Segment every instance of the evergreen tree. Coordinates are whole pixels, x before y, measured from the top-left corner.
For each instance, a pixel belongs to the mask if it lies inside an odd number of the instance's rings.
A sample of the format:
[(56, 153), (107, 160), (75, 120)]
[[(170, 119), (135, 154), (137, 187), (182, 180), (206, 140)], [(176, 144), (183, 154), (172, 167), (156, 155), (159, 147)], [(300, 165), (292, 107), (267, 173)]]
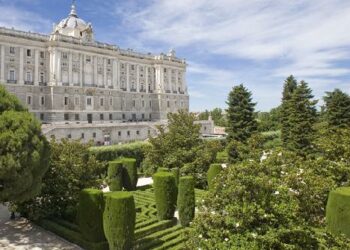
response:
[(350, 127), (350, 96), (347, 94), (338, 89), (333, 90), (335, 91), (330, 92), (326, 92), (326, 96), (323, 97), (325, 103), (324, 112), (325, 118), (327, 122), (331, 127), (342, 128)]
[(229, 94), (227, 102), (228, 107), (227, 111), (228, 129), (228, 140), (235, 140), (241, 142), (245, 142), (253, 133), (257, 131), (257, 121), (255, 120), (254, 109), (256, 103), (252, 102), (251, 92), (249, 92), (242, 84), (238, 86), (235, 86)]
[(301, 81), (297, 86), (297, 87), (292, 94), (290, 99), (288, 102), (288, 109), (284, 110), (288, 113), (289, 130), (288, 133), (289, 137), (287, 139), (286, 144), (287, 148), (295, 151), (302, 155), (304, 155), (310, 151), (312, 147), (312, 142), (315, 132), (313, 127), (316, 121), (317, 117), (316, 109), (315, 104), (316, 106), (317, 101), (313, 100), (312, 90), (308, 86), (308, 85), (305, 81)]
[(290, 136), (291, 125), (289, 121), (289, 115), (288, 111), (290, 107), (290, 102), (293, 92), (296, 90), (297, 86), (297, 82), (293, 75), (290, 75), (285, 81), (282, 96), (282, 103), (280, 107), (280, 117), (281, 137), (282, 141), (285, 146), (290, 139), (291, 135)]

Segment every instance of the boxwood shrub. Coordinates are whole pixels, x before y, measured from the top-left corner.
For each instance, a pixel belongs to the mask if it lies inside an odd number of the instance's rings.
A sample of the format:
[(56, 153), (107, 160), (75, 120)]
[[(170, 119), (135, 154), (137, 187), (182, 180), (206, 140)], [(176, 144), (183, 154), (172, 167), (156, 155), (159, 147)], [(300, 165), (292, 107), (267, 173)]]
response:
[(85, 189), (80, 192), (79, 197), (78, 209), (77, 214), (77, 218), (80, 231), (84, 239), (88, 241), (95, 242), (101, 242), (106, 240), (104, 235), (103, 226), (103, 210), (104, 202), (103, 193), (101, 190), (93, 189)]
[(194, 189), (195, 183), (194, 178), (191, 176), (184, 176), (186, 177), (181, 177), (179, 180), (178, 190), (177, 207), (178, 209), (180, 222), (182, 226), (189, 226), (190, 222), (193, 220), (195, 213), (195, 193)]
[(109, 162), (108, 171), (107, 182), (109, 186), (110, 191), (121, 191), (123, 186), (122, 178), (123, 172), (123, 162), (120, 160), (114, 160), (116, 161), (111, 161)]
[(221, 164), (211, 164), (207, 173), (207, 178), (208, 186), (209, 190), (213, 189), (214, 181), (215, 177), (222, 171), (222, 167)]
[(157, 172), (170, 172), (170, 169), (169, 168), (161, 167), (157, 169)]
[(350, 187), (340, 187), (335, 190), (331, 191), (329, 195), (326, 210), (326, 216), (327, 230), (336, 235), (344, 234), (348, 237), (350, 237)]
[(112, 192), (105, 194), (105, 207), (103, 215), (103, 224), (105, 235), (109, 244), (109, 249), (128, 250), (133, 249), (134, 240), (135, 218), (136, 220), (135, 204), (133, 196), (130, 192), (120, 191), (122, 192)]
[(121, 160), (123, 164), (123, 185), (126, 190), (131, 191), (136, 190), (136, 189), (138, 178), (136, 163), (136, 159), (130, 158), (122, 158)]
[(228, 153), (225, 151), (220, 151), (222, 152), (218, 152), (216, 156), (215, 162), (218, 163), (226, 163), (230, 162), (228, 160)]
[(178, 186), (180, 174), (180, 169), (178, 168), (172, 168), (170, 171), (172, 172), (175, 178), (176, 186)]
[(168, 172), (159, 172), (153, 175), (155, 198), (157, 211), (157, 216), (159, 220), (164, 220), (173, 218), (176, 206), (177, 194), (177, 189), (175, 181), (175, 178), (173, 174)]

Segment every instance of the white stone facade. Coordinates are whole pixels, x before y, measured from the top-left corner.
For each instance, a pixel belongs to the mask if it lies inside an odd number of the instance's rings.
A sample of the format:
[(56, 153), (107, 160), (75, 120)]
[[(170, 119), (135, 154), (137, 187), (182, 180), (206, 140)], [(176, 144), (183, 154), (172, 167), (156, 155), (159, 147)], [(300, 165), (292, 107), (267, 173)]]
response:
[[(63, 137), (76, 138), (71, 134), (79, 134), (82, 138), (82, 133), (73, 133), (79, 125), (85, 126), (84, 140), (104, 141), (106, 136), (110, 136), (112, 142), (118, 142), (118, 138), (112, 130), (117, 132), (121, 129), (125, 132), (133, 130), (145, 136), (131, 136), (126, 138), (131, 140), (147, 138), (148, 134), (154, 132), (154, 123), (164, 121), (169, 112), (175, 112), (181, 109), (189, 109), (189, 99), (186, 82), (186, 61), (178, 58), (173, 50), (166, 55), (143, 54), (95, 41), (92, 25), (86, 23), (78, 17), (74, 4), (69, 16), (53, 27), (53, 32), (49, 35), (44, 35), (4, 28), (0, 28), (0, 82), (11, 92), (17, 95), (22, 102), (50, 129), (48, 135)], [(98, 131), (107, 131), (101, 128), (108, 123), (109, 135)], [(109, 128), (115, 124), (116, 129)], [(131, 129), (134, 125), (138, 128)]]

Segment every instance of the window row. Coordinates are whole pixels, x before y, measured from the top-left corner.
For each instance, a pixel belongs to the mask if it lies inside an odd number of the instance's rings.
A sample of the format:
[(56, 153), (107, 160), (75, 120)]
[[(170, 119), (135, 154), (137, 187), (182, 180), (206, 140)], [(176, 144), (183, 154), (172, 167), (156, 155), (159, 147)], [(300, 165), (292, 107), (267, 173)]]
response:
[[(9, 47), (9, 52), (11, 55), (15, 55), (16, 53), (16, 49), (18, 48), (14, 47)], [(33, 51), (32, 49), (26, 49), (26, 56), (28, 57), (32, 57)], [(43, 59), (45, 58), (45, 53), (44, 51), (40, 51), (39, 54), (40, 58)]]

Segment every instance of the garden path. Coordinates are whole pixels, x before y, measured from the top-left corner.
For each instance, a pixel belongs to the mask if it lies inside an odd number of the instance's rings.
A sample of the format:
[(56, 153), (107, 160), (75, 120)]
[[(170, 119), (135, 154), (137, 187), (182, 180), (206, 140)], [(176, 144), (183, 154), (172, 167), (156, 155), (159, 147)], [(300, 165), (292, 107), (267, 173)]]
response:
[(14, 220), (10, 220), (10, 213), (6, 206), (0, 204), (0, 249), (3, 250), (70, 250), (82, 250), (78, 246), (68, 242), (61, 238), (47, 231), (42, 228), (31, 223), (24, 218), (17, 218)]

